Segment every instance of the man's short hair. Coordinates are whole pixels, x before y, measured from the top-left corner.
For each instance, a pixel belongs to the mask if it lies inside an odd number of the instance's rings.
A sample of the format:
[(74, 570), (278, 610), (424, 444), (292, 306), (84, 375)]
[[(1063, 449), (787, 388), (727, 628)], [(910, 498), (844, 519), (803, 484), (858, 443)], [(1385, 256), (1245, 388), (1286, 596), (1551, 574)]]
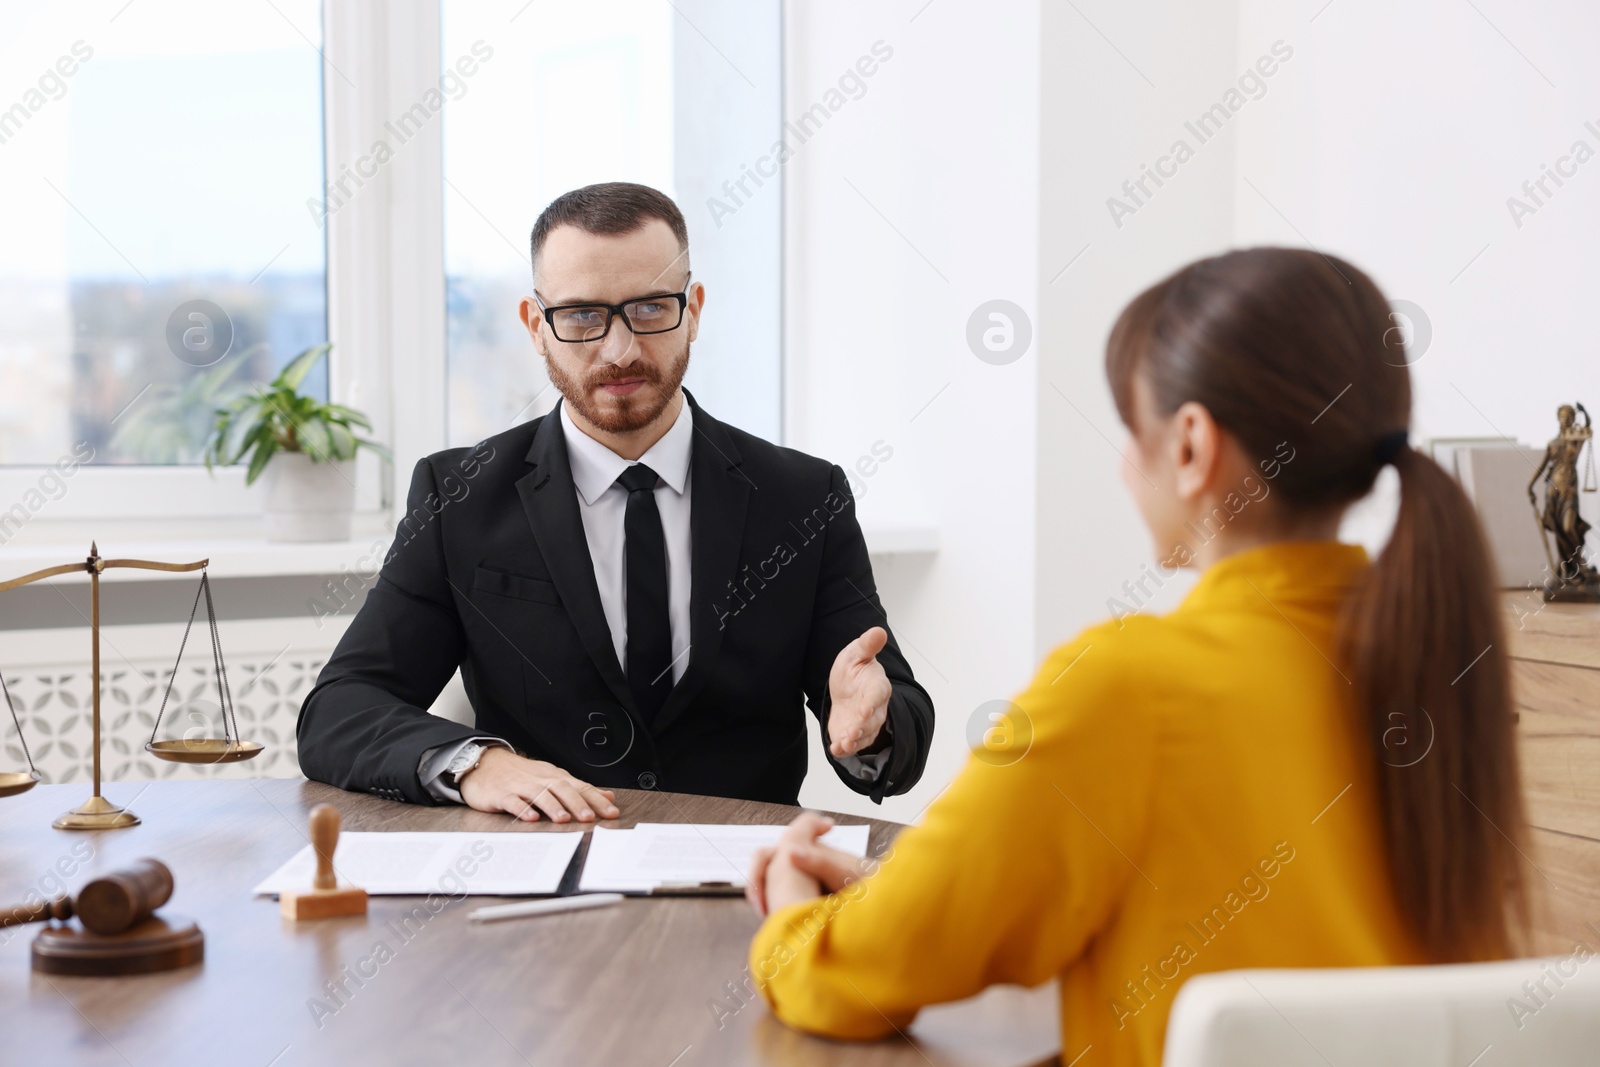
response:
[(535, 222), (530, 235), (530, 252), (535, 275), (540, 252), (551, 231), (562, 225), (572, 225), (590, 234), (615, 235), (634, 232), (654, 218), (666, 222), (675, 236), (681, 251), (688, 251), (688, 235), (684, 216), (671, 198), (652, 187), (623, 181), (594, 184), (564, 193), (549, 204)]

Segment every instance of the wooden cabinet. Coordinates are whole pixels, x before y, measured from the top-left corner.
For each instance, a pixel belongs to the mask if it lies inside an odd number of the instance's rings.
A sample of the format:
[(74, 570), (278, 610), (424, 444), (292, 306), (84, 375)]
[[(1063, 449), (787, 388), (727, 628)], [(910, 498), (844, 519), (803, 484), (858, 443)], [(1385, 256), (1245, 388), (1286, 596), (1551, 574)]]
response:
[(1505, 601), (1514, 693), (1519, 715), (1519, 746), (1532, 843), (1530, 859), (1539, 868), (1531, 880), (1543, 906), (1536, 912), (1533, 950), (1538, 953), (1568, 954), (1578, 940), (1600, 950), (1600, 605), (1543, 604), (1534, 593), (1508, 594)]

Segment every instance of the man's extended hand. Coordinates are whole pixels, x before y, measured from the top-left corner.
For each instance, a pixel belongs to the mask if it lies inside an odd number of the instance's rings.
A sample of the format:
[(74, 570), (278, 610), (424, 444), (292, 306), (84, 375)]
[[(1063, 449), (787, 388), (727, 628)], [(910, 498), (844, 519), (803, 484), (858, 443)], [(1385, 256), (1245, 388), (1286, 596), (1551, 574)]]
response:
[(505, 812), (527, 821), (538, 821), (541, 812), (558, 824), (575, 819), (583, 822), (594, 821), (595, 817), (614, 818), (621, 814), (614, 802), (615, 794), (577, 779), (550, 763), (524, 758), (504, 748), (494, 747), (484, 752), (478, 765), (461, 778), (459, 788), (463, 801), (472, 808), (488, 812)]
[(876, 656), (887, 644), (888, 634), (885, 628), (874, 626), (841, 650), (830, 671), (829, 688), (831, 703), (827, 732), (830, 753), (836, 758), (855, 755), (875, 742), (886, 720), (892, 686)]

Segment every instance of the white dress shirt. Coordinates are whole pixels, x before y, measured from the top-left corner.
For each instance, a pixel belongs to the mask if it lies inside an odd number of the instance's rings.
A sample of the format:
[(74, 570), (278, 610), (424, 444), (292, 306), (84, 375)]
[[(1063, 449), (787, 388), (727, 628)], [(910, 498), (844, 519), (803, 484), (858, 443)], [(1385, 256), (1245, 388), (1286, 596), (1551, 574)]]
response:
[[(558, 410), (596, 584), (618, 661), (626, 673), (627, 639), (625, 525), (627, 491), (615, 481), (635, 461), (649, 466), (661, 478), (655, 494), (666, 546), (673, 683), (679, 682), (687, 666), (690, 652), (691, 540), (690, 462), (694, 436), (692, 408), (683, 400), (678, 416), (664, 435), (636, 461), (623, 458), (576, 427), (564, 402)], [(459, 792), (440, 777), (453, 757), (468, 743), (506, 745), (500, 739), (484, 737), (433, 748), (424, 754), (418, 771), (424, 785), (434, 796), (460, 803)], [(889, 748), (871, 755), (844, 757), (838, 761), (856, 778), (874, 781), (888, 760)]]

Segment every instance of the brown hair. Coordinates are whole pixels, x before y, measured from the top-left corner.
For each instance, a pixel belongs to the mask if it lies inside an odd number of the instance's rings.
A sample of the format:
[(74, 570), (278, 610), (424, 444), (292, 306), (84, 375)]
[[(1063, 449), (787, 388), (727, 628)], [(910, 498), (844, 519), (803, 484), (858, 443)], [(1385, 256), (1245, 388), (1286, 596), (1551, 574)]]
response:
[[(1134, 430), (1132, 387), (1136, 372), (1163, 416), (1189, 401), (1201, 403), (1253, 460), (1265, 459), (1285, 440), (1295, 448), (1294, 463), (1281, 465), (1275, 488), (1288, 515), (1332, 514), (1369, 492), (1386, 461), (1398, 468), (1401, 502), (1392, 536), (1353, 594), (1340, 622), (1340, 654), (1349, 667), (1380, 793), (1388, 865), (1399, 908), (1424, 949), (1439, 963), (1513, 955), (1528, 921), (1527, 887), (1519, 859), (1526, 838), (1508, 669), (1490, 558), (1472, 506), (1455, 480), (1426, 455), (1404, 445), (1412, 399), (1406, 351), (1383, 294), (1367, 275), (1343, 260), (1302, 249), (1254, 248), (1195, 262), (1141, 293), (1124, 309), (1107, 342), (1106, 369), (1121, 418)], [(1421, 759), (1400, 759), (1386, 744), (1397, 729), (1413, 751), (1431, 743)]]
[(536, 274), (538, 258), (551, 231), (560, 225), (572, 225), (590, 234), (613, 235), (632, 233), (654, 218), (666, 222), (676, 238), (681, 252), (687, 252), (688, 236), (685, 218), (673, 200), (656, 189), (640, 184), (624, 182), (610, 182), (589, 185), (563, 194), (551, 202), (537, 218), (530, 235), (530, 248), (533, 267)]

